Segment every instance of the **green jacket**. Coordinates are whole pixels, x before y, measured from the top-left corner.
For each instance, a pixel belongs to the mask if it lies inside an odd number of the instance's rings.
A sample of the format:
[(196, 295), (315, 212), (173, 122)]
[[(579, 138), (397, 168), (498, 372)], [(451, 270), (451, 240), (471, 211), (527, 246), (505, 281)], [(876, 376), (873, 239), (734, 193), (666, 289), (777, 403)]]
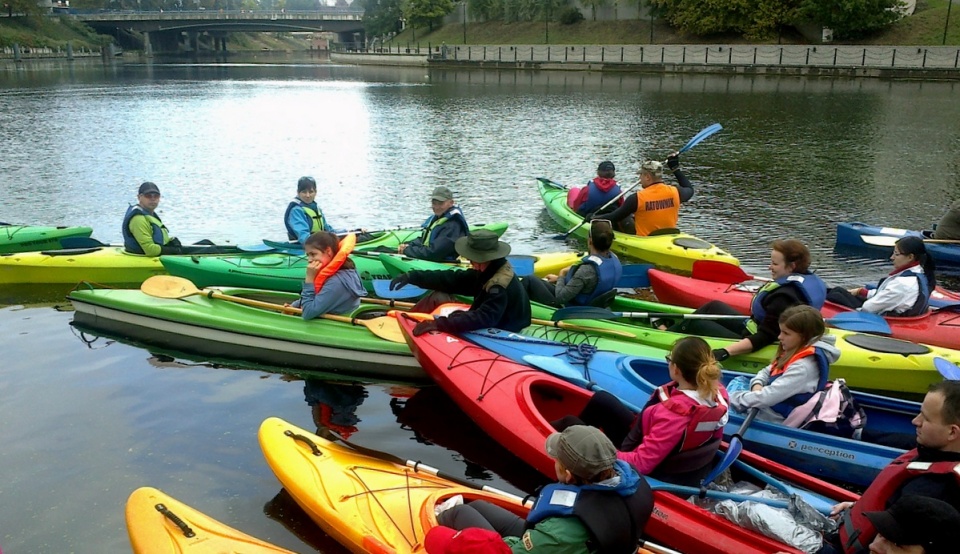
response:
[(541, 521), (532, 528), (526, 531), (522, 537), (505, 537), (504, 540), (514, 553), (559, 554), (595, 554), (595, 551), (588, 549), (585, 545), (590, 538), (590, 534), (587, 529), (577, 517), (552, 517)]

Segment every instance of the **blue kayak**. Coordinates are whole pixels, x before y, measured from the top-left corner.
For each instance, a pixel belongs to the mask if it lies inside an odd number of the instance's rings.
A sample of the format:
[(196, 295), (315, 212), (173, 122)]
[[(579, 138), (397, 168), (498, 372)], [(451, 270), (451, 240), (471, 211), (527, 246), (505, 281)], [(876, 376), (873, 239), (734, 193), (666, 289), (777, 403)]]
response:
[(863, 251), (870, 254), (888, 257), (896, 240), (906, 236), (916, 236), (929, 240), (925, 244), (928, 254), (932, 256), (938, 265), (960, 265), (960, 241), (940, 242), (930, 242), (931, 238), (925, 235), (924, 231), (872, 226), (859, 222), (844, 223), (837, 223), (836, 246)]
[[(865, 440), (852, 440), (755, 420), (743, 437), (745, 449), (811, 475), (861, 486), (868, 486), (883, 468), (905, 451), (867, 441), (881, 438), (915, 439), (915, 428), (911, 422), (919, 412), (919, 403), (854, 391), (854, 398), (867, 414), (867, 425), (863, 432)], [(500, 330), (492, 329), (464, 334), (464, 338), (505, 357), (537, 368), (567, 381), (592, 390), (605, 390), (615, 395), (631, 408), (639, 408), (645, 405), (656, 386), (669, 382), (667, 363), (661, 358), (630, 356), (615, 352), (533, 338)], [(745, 417), (731, 412), (724, 433), (728, 440), (739, 428)], [(739, 375), (751, 375), (724, 370), (724, 383)]]

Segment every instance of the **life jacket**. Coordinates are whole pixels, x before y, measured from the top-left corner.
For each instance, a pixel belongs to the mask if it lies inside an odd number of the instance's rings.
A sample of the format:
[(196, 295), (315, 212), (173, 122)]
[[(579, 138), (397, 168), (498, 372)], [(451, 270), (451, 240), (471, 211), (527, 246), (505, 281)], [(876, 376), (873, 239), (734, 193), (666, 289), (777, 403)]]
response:
[(339, 241), (339, 249), (329, 263), (318, 272), (314, 280), (315, 294), (319, 292), (329, 277), (335, 274), (345, 262), (356, 245), (356, 235), (351, 233)]
[(577, 517), (591, 534), (591, 540), (597, 544), (586, 543), (590, 550), (613, 554), (631, 554), (635, 552), (643, 529), (652, 509), (652, 493), (641, 476), (643, 488), (629, 496), (623, 496), (610, 488), (595, 484), (575, 485), (556, 483), (543, 487), (526, 519), (525, 528), (529, 529), (542, 520), (555, 517)]
[(768, 294), (783, 286), (796, 286), (807, 304), (817, 309), (821, 309), (826, 299), (827, 290), (826, 286), (820, 278), (812, 273), (801, 274), (795, 273), (764, 284), (755, 294), (751, 306), (751, 316), (754, 321), (761, 322), (766, 314), (763, 301)]
[(129, 229), (129, 225), (134, 216), (144, 216), (151, 225), (152, 229), (152, 233), (151, 237), (153, 242), (161, 246), (165, 245), (169, 240), (169, 234), (166, 228), (158, 216), (144, 211), (138, 204), (129, 206), (122, 223), (122, 235), (124, 243), (124, 249), (129, 252), (137, 254), (144, 254), (143, 248), (137, 241)]
[(960, 462), (954, 461), (927, 462), (917, 461), (918, 451), (913, 449), (900, 456), (883, 469), (853, 506), (842, 514), (838, 530), (842, 548), (846, 554), (854, 554), (866, 551), (877, 534), (876, 527), (864, 516), (864, 512), (882, 511), (886, 509), (888, 500), (910, 479), (922, 475), (943, 475), (952, 474), (960, 485)]
[(311, 227), (310, 232), (312, 233), (325, 229), (325, 223), (324, 216), (315, 201), (308, 205), (297, 198), (289, 203), (284, 215), (284, 220), (288, 235), (288, 239), (292, 241), (297, 240), (298, 237), (289, 223), (288, 219), (291, 211), (296, 207), (301, 207), (311, 221)]
[[(728, 410), (727, 401), (719, 391), (715, 398), (716, 406), (712, 407), (700, 404), (692, 405), (679, 402), (676, 397), (684, 394), (677, 386), (676, 382), (672, 381), (657, 388), (635, 420), (634, 426), (641, 425), (643, 411), (657, 404), (661, 404), (675, 414), (688, 418), (687, 424), (680, 442), (674, 449), (657, 467), (653, 473), (666, 475), (684, 473), (703, 468), (712, 463), (721, 441), (716, 435), (716, 431), (723, 427), (724, 418)], [(620, 450), (627, 451), (636, 449), (642, 441), (642, 433), (631, 433), (621, 446)], [(637, 437), (636, 442), (630, 437)]]
[(676, 228), (679, 216), (680, 200), (678, 188), (660, 182), (652, 185), (640, 191), (637, 195), (637, 209), (635, 213), (635, 232), (637, 236), (647, 236), (659, 229)]
[[(897, 277), (913, 277), (917, 279), (919, 289), (917, 298), (912, 307), (902, 312), (891, 313), (888, 315), (903, 317), (917, 316), (926, 312), (929, 308), (929, 301), (931, 293), (927, 279), (925, 274), (916, 272), (912, 269), (907, 269), (899, 274)], [(886, 278), (881, 280), (877, 285), (882, 284)]]
[(573, 267), (566, 275), (564, 283), (568, 283), (573, 277), (577, 269), (584, 264), (589, 264), (595, 267), (599, 278), (596, 286), (592, 292), (588, 293), (582, 292), (575, 297), (571, 303), (574, 305), (589, 305), (592, 300), (601, 295), (613, 289), (622, 276), (622, 266), (617, 256), (611, 252), (608, 258), (604, 258), (596, 255), (589, 255), (581, 259), (581, 263)]
[(795, 408), (807, 402), (816, 392), (821, 391), (826, 387), (829, 375), (829, 361), (823, 350), (810, 345), (797, 351), (797, 352), (783, 364), (774, 366), (771, 370), (770, 377), (767, 383), (768, 386), (783, 374), (790, 365), (799, 360), (814, 355), (819, 373), (819, 381), (815, 392), (797, 394), (771, 407), (775, 411), (786, 418)]
[(620, 194), (620, 187), (616, 185), (616, 181), (613, 181), (614, 185), (609, 187), (606, 191), (602, 190), (592, 178), (586, 185), (587, 193), (586, 199), (581, 205), (576, 207), (575, 211), (581, 215), (589, 213), (605, 205), (610, 202)]
[(438, 218), (437, 216), (433, 215), (427, 218), (421, 226), (422, 228), (420, 239), (423, 246), (429, 246), (431, 241), (435, 236), (441, 226), (450, 220), (454, 220), (461, 225), (465, 233), (469, 233), (469, 227), (464, 215), (458, 206), (453, 206)]
[(824, 389), (813, 394), (808, 401), (792, 410), (783, 422), (786, 426), (810, 431), (859, 440), (867, 422), (866, 411), (858, 405), (843, 378), (838, 378), (826, 384)]

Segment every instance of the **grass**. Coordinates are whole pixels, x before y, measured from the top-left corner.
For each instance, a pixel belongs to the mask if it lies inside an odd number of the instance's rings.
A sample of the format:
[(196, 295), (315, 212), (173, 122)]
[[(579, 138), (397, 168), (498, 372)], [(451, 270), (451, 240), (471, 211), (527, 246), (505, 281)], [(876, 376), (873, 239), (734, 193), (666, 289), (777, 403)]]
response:
[(109, 42), (109, 38), (97, 34), (85, 25), (68, 19), (12, 17), (14, 18), (0, 18), (0, 47), (10, 47), (14, 44), (37, 48), (43, 47), (54, 48), (65, 48), (68, 41), (72, 43), (74, 48), (97, 48), (105, 42)]

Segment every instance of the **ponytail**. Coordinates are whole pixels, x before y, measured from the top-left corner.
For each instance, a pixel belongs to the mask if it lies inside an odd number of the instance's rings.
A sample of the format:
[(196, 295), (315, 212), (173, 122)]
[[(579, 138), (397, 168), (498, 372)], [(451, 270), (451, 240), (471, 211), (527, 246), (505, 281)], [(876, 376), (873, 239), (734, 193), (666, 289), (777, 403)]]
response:
[(721, 375), (721, 370), (708, 343), (699, 336), (689, 336), (679, 339), (674, 343), (671, 353), (671, 358), (685, 380), (696, 384), (698, 394), (705, 399), (714, 398), (719, 390), (719, 382)]
[(934, 261), (927, 251), (922, 238), (918, 236), (907, 236), (896, 241), (896, 246), (901, 253), (912, 255), (922, 268), (928, 283), (929, 291), (932, 293), (936, 286), (936, 266)]

